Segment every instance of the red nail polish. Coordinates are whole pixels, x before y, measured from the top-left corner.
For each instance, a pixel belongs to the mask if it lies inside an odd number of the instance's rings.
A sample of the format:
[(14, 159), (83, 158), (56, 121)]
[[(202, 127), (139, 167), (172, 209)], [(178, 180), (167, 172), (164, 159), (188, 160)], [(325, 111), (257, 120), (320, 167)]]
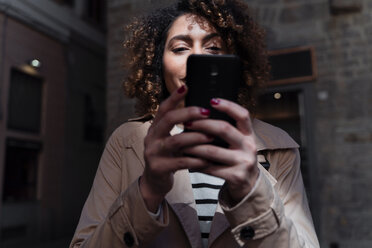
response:
[(210, 114), (210, 110), (209, 109), (201, 108), (200, 111), (202, 115), (209, 116)]
[(220, 103), (220, 99), (214, 98), (210, 100), (211, 105), (218, 105)]
[(188, 121), (184, 123), (184, 126), (187, 127), (191, 127), (192, 125), (192, 121)]
[(183, 85), (179, 88), (178, 88), (177, 92), (180, 94), (183, 94), (181, 93), (185, 92), (186, 89), (184, 85)]

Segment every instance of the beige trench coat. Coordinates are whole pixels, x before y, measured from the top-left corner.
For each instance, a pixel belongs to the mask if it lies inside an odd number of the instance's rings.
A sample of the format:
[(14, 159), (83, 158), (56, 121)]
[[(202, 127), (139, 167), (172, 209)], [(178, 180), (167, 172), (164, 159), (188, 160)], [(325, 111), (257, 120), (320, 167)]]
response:
[[(158, 221), (150, 216), (139, 191), (138, 180), (142, 173), (145, 165), (143, 156), (144, 148), (144, 138), (150, 125), (150, 121), (136, 121), (123, 124), (114, 132), (107, 143), (96, 174), (92, 188), (82, 211), (81, 217), (71, 244), (70, 248), (85, 247), (145, 247), (178, 248), (188, 247), (201, 248), (202, 243), (191, 185), (187, 169), (175, 173), (175, 179), (173, 188), (167, 195), (162, 207), (164, 220)], [(209, 239), (209, 247), (216, 248), (250, 247), (255, 248), (289, 247), (293, 248), (304, 247), (319, 247), (307, 201), (300, 170), (300, 159), (297, 145), (284, 131), (255, 119), (253, 123), (258, 151), (266, 150), (266, 158), (271, 165), (269, 171), (265, 170), (259, 162), (260, 173), (254, 191), (234, 207), (230, 208), (227, 195), (223, 186), (220, 192), (217, 210), (213, 219)]]

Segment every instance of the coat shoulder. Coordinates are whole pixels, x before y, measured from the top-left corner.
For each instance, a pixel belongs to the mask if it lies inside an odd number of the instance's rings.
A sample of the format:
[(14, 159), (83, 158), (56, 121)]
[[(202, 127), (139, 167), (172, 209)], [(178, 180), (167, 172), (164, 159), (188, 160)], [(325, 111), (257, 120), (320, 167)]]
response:
[(299, 148), (299, 145), (291, 138), (289, 134), (280, 128), (274, 126), (265, 122), (261, 121), (255, 118), (252, 123), (255, 134), (256, 143), (258, 147), (258, 150), (271, 150), (282, 149)]
[(122, 141), (123, 142), (125, 146), (129, 146), (135, 142), (144, 139), (150, 126), (151, 125), (149, 121), (129, 121), (122, 124), (117, 128), (114, 131), (111, 136), (111, 138), (117, 139)]

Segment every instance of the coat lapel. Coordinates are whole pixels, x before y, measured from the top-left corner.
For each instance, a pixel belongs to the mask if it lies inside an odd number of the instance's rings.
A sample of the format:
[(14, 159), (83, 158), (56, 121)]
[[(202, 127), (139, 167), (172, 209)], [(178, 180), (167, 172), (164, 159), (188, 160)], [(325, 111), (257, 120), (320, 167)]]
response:
[[(174, 175), (174, 184), (172, 190), (167, 194), (166, 199), (181, 223), (192, 247), (195, 248), (202, 248), (202, 244), (200, 228), (197, 215), (195, 201), (193, 193), (189, 174), (188, 170), (179, 170)], [(177, 134), (183, 131), (182, 128), (176, 126), (171, 130), (170, 134), (173, 135)]]
[[(195, 202), (193, 195), (190, 178), (187, 170), (179, 170), (174, 175), (174, 184), (172, 190), (166, 195), (166, 199), (169, 205), (178, 218), (191, 244), (192, 248), (202, 248), (201, 234), (196, 211)], [(142, 166), (144, 167), (145, 163), (143, 155), (144, 151), (144, 147), (143, 140), (147, 133), (150, 123), (146, 121), (141, 127), (132, 137), (126, 137), (129, 139), (127, 141), (137, 156)]]
[(230, 225), (223, 212), (219, 203), (217, 205), (216, 212), (213, 218), (208, 242), (210, 248), (211, 246), (211, 244), (224, 232), (230, 227)]
[(166, 199), (174, 212), (177, 216), (193, 248), (201, 248), (202, 246), (201, 236), (196, 209), (195, 202), (193, 195), (189, 174), (188, 170), (182, 170), (175, 173), (174, 178), (174, 184), (172, 190), (167, 194)]

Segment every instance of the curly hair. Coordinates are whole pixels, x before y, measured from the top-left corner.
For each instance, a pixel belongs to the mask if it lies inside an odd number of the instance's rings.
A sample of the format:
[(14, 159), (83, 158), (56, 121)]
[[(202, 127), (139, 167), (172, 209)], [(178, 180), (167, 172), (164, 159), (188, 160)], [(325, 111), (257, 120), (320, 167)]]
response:
[(238, 103), (252, 111), (255, 105), (255, 98), (257, 91), (269, 78), (269, 67), (264, 39), (265, 39), (264, 31), (256, 24), (250, 16), (247, 4), (240, 0), (180, 0), (179, 2), (171, 6), (157, 10), (151, 14), (145, 17), (135, 19), (132, 23), (127, 26), (129, 33), (129, 37), (124, 44), (127, 49), (128, 75), (123, 84), (125, 94), (130, 98), (137, 97), (136, 113), (140, 115), (149, 114), (155, 114), (159, 105), (169, 94), (165, 87), (162, 72), (162, 58), (168, 31), (175, 19), (184, 14), (192, 14), (203, 17), (213, 25), (226, 44), (228, 52), (239, 56), (241, 60), (243, 68), (243, 80), (239, 92)]

